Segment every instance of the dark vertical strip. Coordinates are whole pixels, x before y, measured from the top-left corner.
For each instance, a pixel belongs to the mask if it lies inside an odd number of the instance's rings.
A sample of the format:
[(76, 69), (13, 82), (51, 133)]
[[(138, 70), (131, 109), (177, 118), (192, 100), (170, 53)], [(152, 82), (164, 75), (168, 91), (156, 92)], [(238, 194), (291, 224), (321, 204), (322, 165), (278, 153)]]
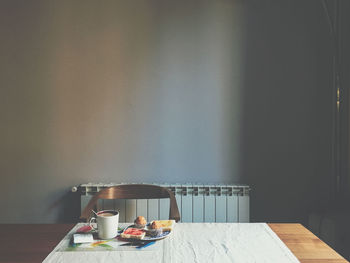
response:
[(124, 208), (125, 206), (124, 213), (124, 221), (125, 223), (127, 218), (126, 217), (127, 214), (126, 209), (127, 211), (126, 199), (124, 199)]
[(137, 208), (138, 204), (137, 199), (135, 199), (136, 205), (135, 204), (136, 209), (135, 213), (137, 218), (138, 215), (137, 212)]
[(205, 222), (205, 201), (206, 195), (204, 191), (203, 196), (203, 220), (202, 218), (203, 222)]
[(191, 210), (192, 214), (192, 224), (194, 221), (194, 199), (193, 201), (194, 193), (194, 189), (192, 186), (193, 189), (191, 198), (192, 206), (192, 212)]
[(147, 221), (149, 221), (149, 199), (147, 199)]
[[(217, 207), (217, 188), (216, 191), (214, 194), (214, 222), (216, 222)], [(209, 192), (210, 195), (213, 193)]]
[(156, 219), (160, 220), (160, 199), (158, 199), (158, 218)]
[(240, 212), (239, 205), (239, 193), (237, 196), (237, 222), (240, 222), (240, 213), (239, 210)]
[(226, 204), (226, 219), (225, 217), (226, 224), (228, 221), (228, 188), (226, 185), (226, 196), (225, 200)]

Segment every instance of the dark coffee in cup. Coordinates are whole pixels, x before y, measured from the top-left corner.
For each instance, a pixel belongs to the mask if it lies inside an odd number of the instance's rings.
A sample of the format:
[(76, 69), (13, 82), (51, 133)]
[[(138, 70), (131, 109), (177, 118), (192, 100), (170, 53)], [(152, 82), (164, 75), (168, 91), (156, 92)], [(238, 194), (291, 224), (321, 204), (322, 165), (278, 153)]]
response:
[(98, 216), (105, 217), (109, 217), (117, 215), (118, 213), (117, 211), (109, 210), (103, 210), (105, 211), (101, 211), (97, 213)]
[(99, 213), (98, 216), (108, 217), (112, 216), (116, 215), (115, 214), (107, 212), (103, 213)]

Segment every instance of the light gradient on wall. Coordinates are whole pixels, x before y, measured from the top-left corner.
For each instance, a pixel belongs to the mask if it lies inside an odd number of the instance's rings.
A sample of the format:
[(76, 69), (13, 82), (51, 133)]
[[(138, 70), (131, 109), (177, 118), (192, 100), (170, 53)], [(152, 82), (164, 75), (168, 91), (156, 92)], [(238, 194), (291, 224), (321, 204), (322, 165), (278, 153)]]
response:
[(32, 3), (12, 1), (1, 1), (1, 15), (3, 22), (0, 27), (3, 33), (1, 48), (3, 89), (2, 118), (5, 122), (5, 131), (1, 132), (1, 159), (3, 163), (1, 171), (8, 189), (15, 188), (26, 198), (26, 202), (15, 194), (9, 196), (5, 208), (10, 216), (1, 218), (0, 222), (50, 222), (64, 219), (62, 201), (71, 185), (88, 182), (157, 182), (180, 183), (184, 182), (221, 183), (239, 182), (238, 144), (239, 138), (239, 93), (241, 49), (240, 22), (239, 8), (231, 1), (103, 1), (39, 1)]

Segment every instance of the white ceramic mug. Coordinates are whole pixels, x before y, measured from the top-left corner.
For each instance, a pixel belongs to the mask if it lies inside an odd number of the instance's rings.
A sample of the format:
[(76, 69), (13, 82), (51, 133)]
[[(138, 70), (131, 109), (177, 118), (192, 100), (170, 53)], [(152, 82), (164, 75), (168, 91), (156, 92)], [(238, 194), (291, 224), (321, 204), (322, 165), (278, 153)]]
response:
[(90, 226), (96, 229), (92, 224), (94, 221), (97, 222), (97, 227), (98, 237), (101, 239), (111, 239), (117, 236), (118, 232), (119, 215), (119, 211), (109, 210), (98, 211), (96, 218), (92, 217), (90, 220)]

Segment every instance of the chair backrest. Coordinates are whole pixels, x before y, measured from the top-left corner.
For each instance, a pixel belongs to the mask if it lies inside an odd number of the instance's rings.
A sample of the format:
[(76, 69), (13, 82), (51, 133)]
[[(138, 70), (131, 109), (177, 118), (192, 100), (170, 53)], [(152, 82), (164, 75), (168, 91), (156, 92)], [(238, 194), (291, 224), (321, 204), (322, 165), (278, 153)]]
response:
[(83, 211), (80, 217), (81, 220), (87, 221), (91, 214), (92, 209), (96, 207), (99, 199), (155, 199), (170, 198), (170, 204), (169, 219), (174, 219), (177, 223), (180, 219), (180, 215), (177, 204), (176, 199), (174, 195), (171, 191), (166, 188), (159, 186), (155, 185), (139, 184), (124, 184), (121, 185), (105, 188), (101, 190), (92, 197), (88, 204)]

